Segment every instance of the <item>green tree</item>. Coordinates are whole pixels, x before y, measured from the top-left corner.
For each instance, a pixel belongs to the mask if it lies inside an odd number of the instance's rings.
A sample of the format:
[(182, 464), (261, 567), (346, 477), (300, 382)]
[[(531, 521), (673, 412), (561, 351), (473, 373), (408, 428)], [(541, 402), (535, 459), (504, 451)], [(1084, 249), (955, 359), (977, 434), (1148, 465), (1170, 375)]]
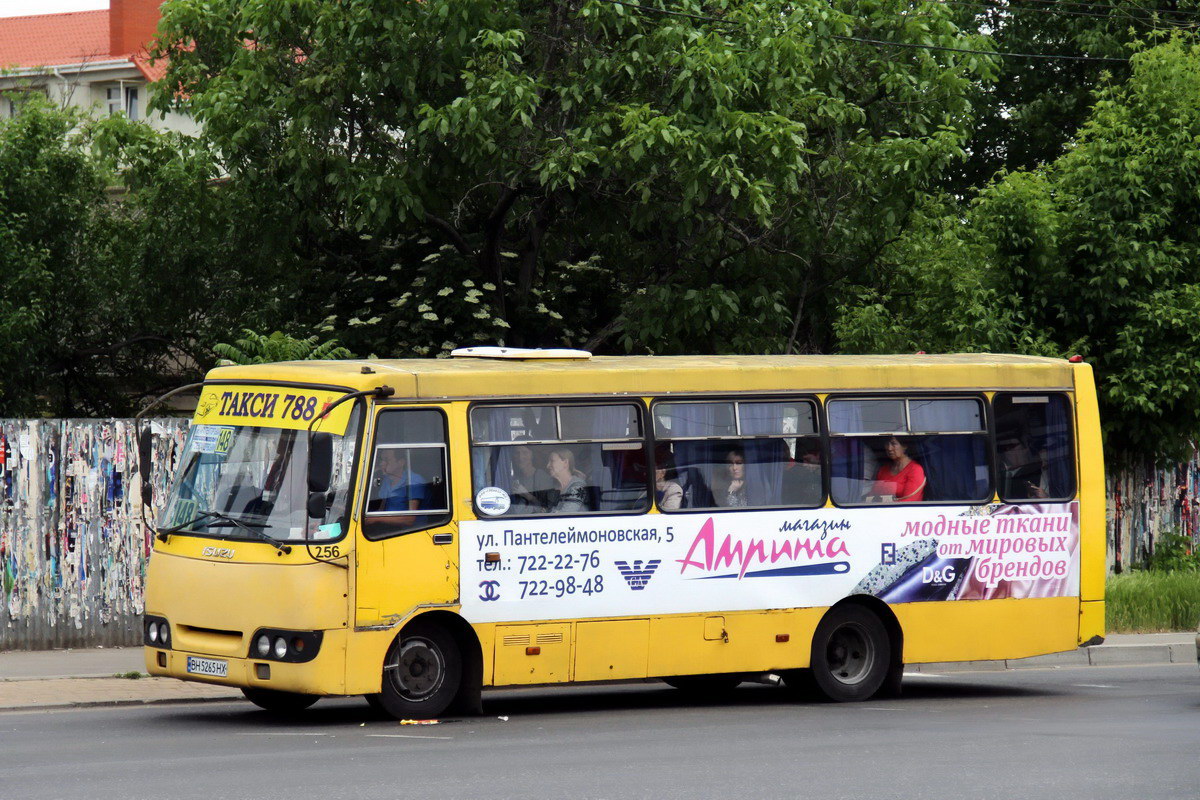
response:
[(202, 121), (240, 193), (275, 201), (298, 255), (311, 265), (310, 291), (300, 306), (329, 317), (340, 338), (358, 352), (435, 352), (458, 342), (503, 337), (511, 344), (569, 343), (655, 352), (820, 350), (828, 346), (832, 301), (845, 281), (866, 278), (886, 244), (906, 230), (910, 209), (964, 152), (973, 82), (988, 79), (993, 61), (978, 55), (866, 44), (847, 37), (966, 49), (985, 41), (957, 29), (948, 7), (932, 4), (919, 15), (897, 0), (842, 4), (741, 0), (647, 0), (642, 9), (605, 0), (350, 0), (177, 0), (164, 7), (160, 54), (171, 59), (163, 97)]
[(274, 324), (286, 294), (301, 282), (287, 283), (290, 272), (244, 221), (253, 218), (239, 197), (221, 190), (215, 160), (194, 139), (156, 131), (118, 116), (96, 122), (32, 97), (15, 118), (0, 122), (0, 358), (0, 416), (47, 414), (61, 416), (129, 414), (139, 400), (194, 376), (212, 361), (211, 345), (246, 323)]
[(1111, 0), (1107, 3), (1007, 2), (955, 2), (956, 20), (964, 29), (986, 32), (997, 51), (1034, 54), (1034, 58), (1005, 57), (1000, 60), (998, 80), (980, 87), (973, 98), (977, 119), (968, 146), (970, 157), (950, 184), (960, 193), (982, 188), (1001, 170), (1031, 169), (1060, 157), (1091, 113), (1098, 90), (1111, 83), (1123, 83), (1129, 76), (1128, 57), (1142, 47), (1167, 41), (1173, 31), (1192, 30), (1200, 23), (1200, 5), (1194, 0), (1173, 0), (1148, 4), (1134, 0)]
[(845, 304), (839, 326), (846, 349), (1002, 350), (1063, 355), (1079, 353), (1095, 366), (1110, 451), (1116, 458), (1179, 455), (1200, 436), (1200, 393), (1195, 390), (1200, 368), (1200, 136), (1200, 48), (1182, 38), (1135, 55), (1127, 82), (1104, 89), (1073, 147), (1056, 161), (1034, 172), (1013, 172), (987, 189), (969, 208), (938, 215), (889, 253), (894, 281), (885, 289), (863, 288), (858, 301)]

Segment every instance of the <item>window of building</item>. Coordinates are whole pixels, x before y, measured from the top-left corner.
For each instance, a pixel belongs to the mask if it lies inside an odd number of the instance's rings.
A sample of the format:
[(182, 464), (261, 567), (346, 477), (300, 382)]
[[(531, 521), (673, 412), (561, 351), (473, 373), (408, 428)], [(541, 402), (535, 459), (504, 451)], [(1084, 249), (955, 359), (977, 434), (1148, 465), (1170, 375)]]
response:
[(477, 406), (471, 410), (472, 468), (477, 509), (482, 517), (637, 512), (647, 510), (646, 450), (639, 407), (633, 404), (598, 404), (582, 403), (509, 406)]
[(831, 495), (837, 504), (912, 502), (970, 503), (986, 502), (991, 496), (988, 444), (983, 400), (974, 397), (954, 398), (833, 398), (827, 404), (831, 459)]
[(46, 98), (46, 89), (26, 86), (5, 91), (0, 96), (0, 115), (6, 118), (16, 118), (32, 96), (39, 95)]
[(366, 510), (364, 516), (364, 533), (369, 538), (378, 538), (412, 532), (448, 523), (450, 519), (445, 418), (440, 411), (433, 409), (385, 409), (380, 412), (377, 420)]
[(657, 503), (662, 511), (722, 508), (817, 506), (824, 502), (822, 458), (815, 403), (808, 400), (740, 401), (659, 402), (653, 406), (656, 439), (655, 478)]
[(996, 457), (998, 493), (1005, 502), (1031, 502), (1071, 499), (1076, 492), (1074, 450), (1069, 403), (1066, 397), (1056, 394), (1018, 394), (1000, 393), (993, 398), (993, 406), (996, 422)]
[(120, 86), (108, 87), (106, 91), (106, 98), (107, 114), (111, 116), (122, 112), (131, 120), (140, 120), (139, 87), (135, 86)]

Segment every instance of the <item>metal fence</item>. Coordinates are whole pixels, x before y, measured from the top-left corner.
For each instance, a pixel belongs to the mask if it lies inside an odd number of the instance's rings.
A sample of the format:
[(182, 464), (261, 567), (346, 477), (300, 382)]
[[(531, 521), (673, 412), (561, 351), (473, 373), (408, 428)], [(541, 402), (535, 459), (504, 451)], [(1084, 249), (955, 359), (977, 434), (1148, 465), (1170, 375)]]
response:
[[(132, 420), (0, 420), (0, 578), (3, 584), (3, 605), (0, 609), (0, 650), (129, 645), (141, 643), (140, 616), (143, 611), (143, 583), (151, 547), (150, 535), (143, 523), (136, 436)], [(156, 501), (161, 500), (187, 430), (187, 420), (150, 420), (155, 437), (152, 479)]]
[(1199, 543), (1197, 498), (1200, 494), (1200, 455), (1194, 452), (1190, 461), (1161, 467), (1149, 462), (1109, 473), (1108, 480), (1108, 562), (1110, 572), (1119, 572), (1145, 563), (1164, 533), (1178, 533), (1190, 537), (1194, 547)]
[[(139, 644), (144, 581), (152, 540), (143, 522), (135, 429), (132, 420), (0, 420), (0, 579), (3, 585), (3, 605), (0, 609), (0, 650), (129, 645)], [(1164, 531), (1178, 531), (1197, 539), (1197, 497), (1200, 490), (1200, 459), (1195, 456), (1189, 462), (1164, 468), (1146, 464), (1109, 475), (1108, 563), (1110, 571), (1120, 571), (1145, 561)], [(154, 435), (152, 475), (156, 503), (163, 499), (187, 430), (187, 420), (159, 419), (148, 421)]]

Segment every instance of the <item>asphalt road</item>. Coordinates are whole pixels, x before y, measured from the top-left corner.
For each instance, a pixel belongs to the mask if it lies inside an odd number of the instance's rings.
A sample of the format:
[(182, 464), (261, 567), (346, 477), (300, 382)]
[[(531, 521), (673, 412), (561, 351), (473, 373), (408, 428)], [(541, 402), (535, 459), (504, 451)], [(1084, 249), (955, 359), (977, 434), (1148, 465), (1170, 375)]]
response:
[(1094, 667), (909, 676), (902, 699), (843, 705), (794, 700), (775, 687), (745, 685), (724, 700), (697, 701), (659, 684), (508, 691), (485, 694), (487, 716), (418, 727), (373, 717), (364, 702), (353, 700), (323, 701), (297, 720), (277, 720), (244, 702), (0, 714), (0, 799), (37, 798), (204, 798), (537, 798), (995, 798), (1188, 798), (1200, 796), (1200, 672), (1193, 664), (1150, 667)]

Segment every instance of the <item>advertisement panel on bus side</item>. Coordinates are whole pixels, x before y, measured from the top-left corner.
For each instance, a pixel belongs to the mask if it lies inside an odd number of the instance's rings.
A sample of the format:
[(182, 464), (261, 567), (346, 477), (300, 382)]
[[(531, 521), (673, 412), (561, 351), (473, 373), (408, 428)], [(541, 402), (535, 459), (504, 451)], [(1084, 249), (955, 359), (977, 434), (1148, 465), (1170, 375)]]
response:
[(462, 521), (460, 540), (463, 615), (474, 623), (827, 606), (850, 594), (871, 594), (889, 603), (1079, 596), (1079, 502), (1067, 503), (993, 505), (963, 509), (931, 506), (841, 509), (783, 510), (634, 516)]

